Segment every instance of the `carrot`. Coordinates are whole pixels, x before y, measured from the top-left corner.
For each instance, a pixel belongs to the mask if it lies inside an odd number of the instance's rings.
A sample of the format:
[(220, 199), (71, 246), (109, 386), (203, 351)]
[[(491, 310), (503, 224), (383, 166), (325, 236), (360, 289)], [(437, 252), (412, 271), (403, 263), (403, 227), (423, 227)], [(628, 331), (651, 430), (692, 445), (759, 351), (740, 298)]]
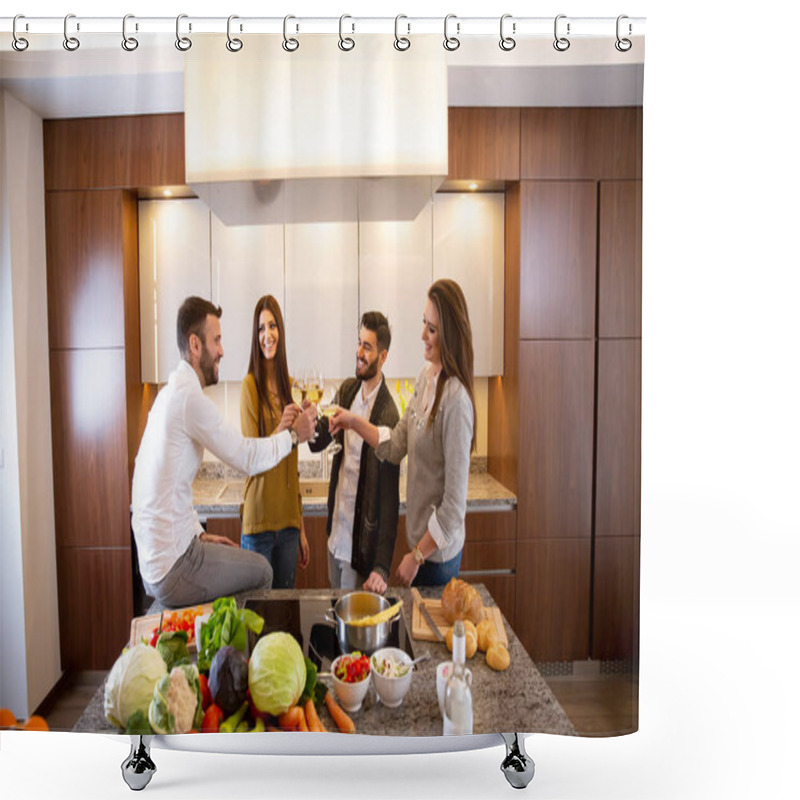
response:
[(279, 716), (278, 721), (279, 726), (283, 729), (296, 729), (300, 723), (300, 716), (302, 713), (302, 709), (298, 706), (295, 705)]
[(324, 725), (317, 713), (312, 699), (308, 699), (305, 704), (305, 712), (308, 723), (309, 730), (317, 732), (326, 732)]
[(304, 711), (302, 706), (296, 706), (299, 710), (298, 721), (298, 730), (308, 732), (309, 729)]
[(336, 702), (330, 691), (325, 694), (325, 703), (334, 721), (337, 725), (342, 733), (355, 733), (355, 726), (352, 720), (341, 708)]

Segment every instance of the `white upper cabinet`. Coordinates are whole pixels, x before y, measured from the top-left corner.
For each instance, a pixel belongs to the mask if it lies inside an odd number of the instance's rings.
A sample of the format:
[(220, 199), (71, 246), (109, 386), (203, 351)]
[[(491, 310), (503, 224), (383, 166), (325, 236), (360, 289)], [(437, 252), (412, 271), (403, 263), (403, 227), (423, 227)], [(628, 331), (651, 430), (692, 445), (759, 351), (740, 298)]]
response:
[(357, 182), (308, 180), (287, 183), (285, 189), (286, 219), (318, 219), (314, 222), (288, 222), (285, 226), (285, 298), (286, 344), (289, 370), (292, 375), (298, 375), (305, 369), (313, 367), (321, 370), (325, 379), (341, 379), (354, 374), (359, 315), (358, 300), (358, 227)]
[(141, 349), (142, 381), (148, 383), (164, 383), (179, 363), (180, 356), (177, 343), (177, 311), (187, 296), (196, 295), (207, 299), (211, 299), (211, 279), (209, 243), (210, 215), (207, 206), (198, 199), (139, 201), (139, 261)]
[(223, 307), (221, 322), (224, 356), (220, 363), (220, 381), (241, 381), (247, 372), (252, 338), (253, 313), (257, 301), (264, 295), (271, 294), (277, 299), (282, 311), (285, 311), (283, 229), (282, 218), (270, 224), (250, 225), (224, 225), (212, 212), (211, 219), (211, 260), (212, 302)]
[(433, 279), (450, 278), (458, 282), (464, 292), (472, 326), (476, 376), (503, 375), (504, 259), (504, 195), (500, 193), (444, 193), (435, 195), (433, 211)]
[[(432, 211), (430, 181), (398, 179), (375, 181), (362, 180), (359, 189), (359, 312), (380, 311), (387, 316), (392, 332), (392, 341), (384, 372), (389, 379), (416, 377), (424, 361), (421, 339), (422, 322), (427, 290), (432, 281), (433, 269), (432, 236)], [(423, 193), (422, 203), (406, 202), (409, 197)], [(407, 218), (406, 210), (410, 205), (415, 217)], [(373, 221), (364, 221), (367, 215), (384, 218)]]

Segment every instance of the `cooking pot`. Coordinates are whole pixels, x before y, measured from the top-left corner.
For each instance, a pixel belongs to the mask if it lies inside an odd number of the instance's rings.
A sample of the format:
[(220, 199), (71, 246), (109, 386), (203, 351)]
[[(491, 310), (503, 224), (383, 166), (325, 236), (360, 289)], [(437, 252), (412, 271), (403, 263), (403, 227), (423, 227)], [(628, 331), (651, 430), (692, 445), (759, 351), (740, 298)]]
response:
[(353, 621), (376, 614), (389, 608), (392, 604), (384, 597), (375, 593), (360, 591), (347, 594), (340, 598), (332, 609), (326, 612), (326, 620), (335, 625), (340, 646), (344, 653), (357, 650), (367, 655), (384, 646), (389, 636), (391, 626), (397, 617), (392, 620), (364, 626), (349, 624)]

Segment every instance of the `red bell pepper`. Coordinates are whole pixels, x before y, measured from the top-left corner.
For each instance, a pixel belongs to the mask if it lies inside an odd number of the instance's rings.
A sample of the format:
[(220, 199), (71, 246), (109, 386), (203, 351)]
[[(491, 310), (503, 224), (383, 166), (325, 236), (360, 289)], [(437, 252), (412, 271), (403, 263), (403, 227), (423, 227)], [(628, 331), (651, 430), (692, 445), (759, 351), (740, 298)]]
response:
[(207, 709), (203, 718), (202, 727), (202, 733), (219, 733), (220, 725), (224, 718), (224, 713), (217, 705), (212, 703)]
[(205, 711), (213, 704), (213, 699), (209, 688), (208, 679), (205, 675), (201, 674), (199, 676), (199, 681), (201, 693), (202, 708)]

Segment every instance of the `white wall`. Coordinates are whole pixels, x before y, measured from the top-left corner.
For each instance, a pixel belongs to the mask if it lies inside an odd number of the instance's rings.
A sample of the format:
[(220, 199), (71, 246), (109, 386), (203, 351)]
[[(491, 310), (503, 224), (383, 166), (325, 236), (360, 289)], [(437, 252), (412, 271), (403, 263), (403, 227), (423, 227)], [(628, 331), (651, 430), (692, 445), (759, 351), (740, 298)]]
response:
[(4, 461), (0, 469), (2, 585), (0, 592), (0, 705), (11, 708), (19, 718), (32, 712), (61, 676), (58, 619), (48, 345), (42, 119), (6, 91), (0, 95), (2, 142), (0, 149), (2, 209), (0, 219), (3, 234), (0, 261), (2, 318), (0, 348), (2, 356), (2, 445)]

